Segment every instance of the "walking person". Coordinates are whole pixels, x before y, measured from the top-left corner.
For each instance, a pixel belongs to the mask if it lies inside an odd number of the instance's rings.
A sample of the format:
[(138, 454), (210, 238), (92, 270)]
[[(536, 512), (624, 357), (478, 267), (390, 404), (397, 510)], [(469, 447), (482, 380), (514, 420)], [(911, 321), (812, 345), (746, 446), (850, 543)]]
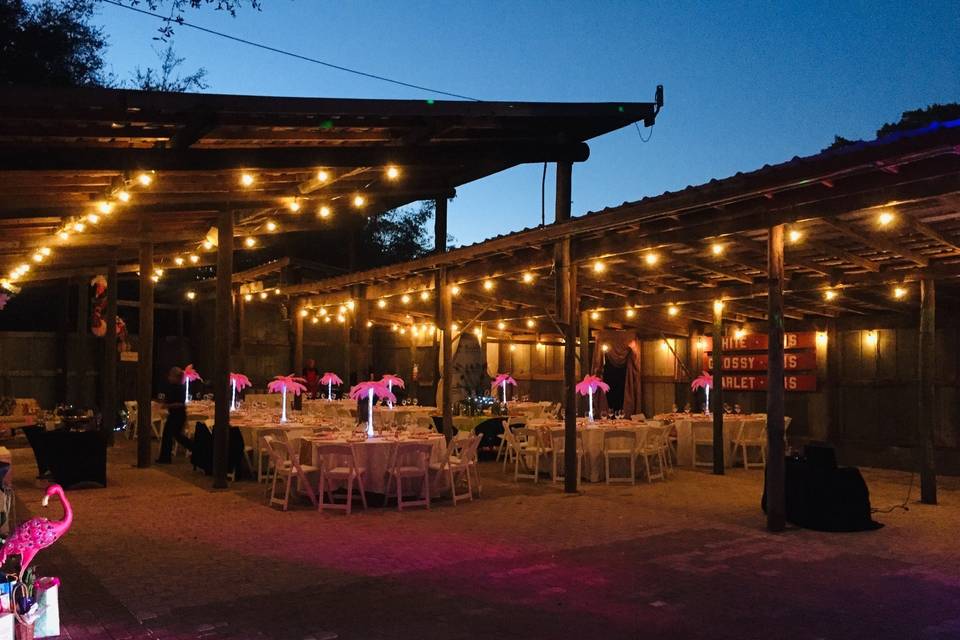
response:
[(167, 410), (167, 417), (162, 434), (160, 452), (156, 464), (170, 464), (172, 460), (172, 452), (174, 440), (187, 450), (192, 450), (192, 443), (183, 433), (186, 420), (185, 397), (186, 390), (183, 380), (183, 370), (178, 367), (172, 367), (168, 373), (163, 389), (165, 406)]

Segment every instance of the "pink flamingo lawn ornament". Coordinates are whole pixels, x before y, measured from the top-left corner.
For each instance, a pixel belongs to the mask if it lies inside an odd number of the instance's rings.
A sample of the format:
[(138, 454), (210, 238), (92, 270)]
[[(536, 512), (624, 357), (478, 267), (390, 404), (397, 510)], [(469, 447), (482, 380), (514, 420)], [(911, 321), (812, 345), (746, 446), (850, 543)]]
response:
[(247, 376), (239, 373), (230, 373), (229, 378), (231, 386), (231, 411), (236, 410), (236, 396), (237, 392), (252, 386), (252, 384)]
[[(385, 374), (382, 378), (380, 382), (385, 384), (392, 397), (392, 389), (394, 385), (402, 389), (404, 388), (404, 380), (398, 376), (391, 374)], [(388, 406), (392, 409), (393, 403), (397, 400), (393, 399), (388, 399)]]
[(370, 437), (374, 435), (373, 422), (373, 404), (374, 396), (386, 400), (391, 403), (396, 401), (396, 398), (385, 382), (381, 381), (374, 381), (362, 382), (350, 389), (350, 399), (359, 400), (365, 397), (368, 399), (368, 416), (367, 433)]
[(34, 557), (40, 550), (50, 546), (70, 529), (73, 517), (73, 512), (61, 486), (57, 484), (53, 484), (48, 488), (42, 501), (44, 507), (48, 506), (50, 497), (57, 495), (64, 509), (64, 518), (59, 521), (51, 521), (42, 517), (35, 517), (20, 525), (10, 537), (6, 539), (0, 552), (0, 565), (2, 565), (10, 555), (21, 555), (20, 572), (21, 577)]
[(198, 380), (202, 381), (202, 379), (197, 371), (194, 369), (192, 364), (188, 364), (183, 371), (182, 380), (185, 385), (185, 404), (189, 402), (190, 398), (189, 387), (191, 381)]
[(691, 383), (691, 390), (695, 391), (699, 388), (704, 388), (706, 396), (706, 400), (704, 413), (709, 413), (710, 401), (710, 390), (713, 383), (713, 378), (707, 371), (703, 371), (701, 375), (693, 379)]
[(507, 404), (507, 385), (517, 386), (517, 382), (512, 378), (510, 374), (505, 373), (501, 373), (496, 376), (493, 382), (492, 388), (502, 387), (503, 399), (504, 406)]
[(576, 385), (575, 389), (578, 394), (589, 396), (589, 406), (588, 417), (591, 422), (594, 420), (593, 405), (593, 394), (598, 389), (608, 392), (610, 388), (608, 384), (604, 383), (601, 378), (591, 375), (586, 375), (581, 382)]
[(339, 386), (343, 384), (342, 379), (334, 373), (330, 372), (325, 372), (321, 378), (319, 383), (328, 385), (328, 392), (327, 396), (329, 401), (333, 401), (332, 392), (332, 386), (335, 384)]
[(286, 396), (289, 389), (295, 396), (299, 396), (302, 392), (306, 392), (307, 388), (304, 384), (305, 380), (300, 377), (296, 377), (293, 373), (286, 376), (277, 376), (267, 386), (268, 392), (275, 393), (282, 393), (282, 403), (281, 422), (285, 423), (287, 421), (286, 414)]

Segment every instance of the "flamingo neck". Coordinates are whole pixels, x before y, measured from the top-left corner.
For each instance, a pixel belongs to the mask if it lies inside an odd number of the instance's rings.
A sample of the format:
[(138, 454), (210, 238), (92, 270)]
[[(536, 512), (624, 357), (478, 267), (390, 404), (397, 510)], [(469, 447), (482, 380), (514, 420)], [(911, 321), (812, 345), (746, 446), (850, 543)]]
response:
[(64, 510), (64, 518), (59, 522), (59, 526), (65, 531), (71, 525), (73, 518), (73, 514), (72, 507), (67, 499), (63, 490), (59, 485), (55, 490)]

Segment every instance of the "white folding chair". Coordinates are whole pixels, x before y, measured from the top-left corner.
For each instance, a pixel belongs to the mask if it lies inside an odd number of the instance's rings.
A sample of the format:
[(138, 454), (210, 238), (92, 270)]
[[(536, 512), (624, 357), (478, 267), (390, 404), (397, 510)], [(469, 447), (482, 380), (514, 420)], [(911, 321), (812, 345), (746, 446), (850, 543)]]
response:
[[(450, 442), (443, 460), (429, 465), (431, 470), (436, 474), (438, 479), (441, 475), (446, 475), (450, 486), (450, 491), (453, 504), (455, 507), (458, 500), (473, 499), (473, 488), (469, 460), (472, 450), (475, 458), (475, 452), (481, 436), (470, 435), (462, 438), (457, 438)], [(459, 494), (457, 492), (457, 478), (465, 478), (468, 492)]]
[[(766, 445), (766, 419), (744, 419), (741, 424), (733, 443), (734, 455), (739, 451), (745, 469), (765, 467)], [(750, 449), (759, 449), (760, 462), (751, 462), (749, 456)]]
[[(565, 463), (565, 449), (566, 441), (564, 428), (553, 428), (549, 430), (549, 435), (552, 452), (552, 468), (551, 473), (553, 482), (565, 482), (566, 467), (563, 468), (563, 474), (558, 473), (559, 462)], [(582, 465), (584, 453), (582, 434), (578, 431), (576, 434), (576, 470), (577, 488), (579, 489), (582, 473)]]
[[(358, 486), (363, 508), (367, 509), (364, 482), (365, 468), (358, 466), (354, 447), (349, 444), (330, 443), (317, 445), (315, 451), (319, 469), (318, 502), (318, 509), (321, 513), (325, 507), (332, 509), (343, 509), (349, 516), (352, 508), (354, 483)], [(335, 482), (345, 482), (347, 491), (345, 503), (337, 503), (334, 497)], [(324, 500), (325, 493), (328, 500)]]
[[(315, 508), (318, 503), (307, 474), (318, 471), (316, 467), (311, 465), (302, 465), (299, 460), (299, 453), (294, 452), (289, 442), (282, 441), (272, 436), (264, 436), (264, 440), (269, 450), (271, 459), (274, 469), (269, 498), (269, 505), (280, 504), (285, 512), (288, 508), (291, 485), (295, 476), (298, 484), (298, 491), (306, 492)], [(276, 495), (277, 483), (281, 478), (285, 481), (284, 496), (281, 500)]]
[[(712, 467), (713, 463), (712, 459), (713, 443), (713, 428), (712, 423), (700, 421), (693, 421), (691, 424), (691, 432), (693, 463), (694, 467)], [(700, 447), (708, 447), (711, 454), (709, 459), (705, 461), (700, 460), (697, 454)]]
[[(658, 426), (650, 426), (643, 430), (638, 445), (638, 456), (644, 460), (645, 475), (649, 484), (655, 479), (666, 479), (666, 463), (665, 428)], [(651, 465), (651, 460), (655, 461), (657, 471), (654, 475)]]
[[(629, 482), (634, 485), (636, 473), (635, 466), (638, 453), (638, 432), (633, 429), (609, 429), (603, 433), (603, 449), (605, 472), (605, 479), (607, 484), (614, 482)], [(611, 476), (610, 461), (619, 459), (628, 460), (630, 473), (629, 477), (621, 476)]]
[[(540, 458), (551, 455), (552, 449), (544, 443), (540, 429), (527, 427), (514, 430), (515, 469), (514, 476), (515, 482), (521, 478), (532, 479), (535, 483), (539, 480)], [(521, 464), (525, 470), (521, 473), (520, 469)]]
[[(386, 489), (387, 500), (389, 500), (391, 488), (395, 484), (398, 511), (402, 511), (405, 506), (425, 506), (429, 511), (430, 507), (430, 483), (429, 479), (430, 465), (430, 460), (433, 450), (433, 444), (417, 442), (403, 442), (395, 444), (391, 452), (388, 467), (388, 481)], [(409, 480), (422, 479), (421, 500), (403, 500), (403, 483), (405, 479)]]

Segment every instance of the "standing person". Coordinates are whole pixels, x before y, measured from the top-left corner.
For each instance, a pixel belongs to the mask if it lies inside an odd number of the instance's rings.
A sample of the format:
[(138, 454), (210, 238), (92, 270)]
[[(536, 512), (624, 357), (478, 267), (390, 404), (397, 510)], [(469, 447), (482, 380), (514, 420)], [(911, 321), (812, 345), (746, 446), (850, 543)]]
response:
[(309, 397), (313, 398), (317, 397), (320, 384), (320, 378), (318, 369), (317, 369), (315, 360), (311, 358), (307, 360), (303, 369), (303, 376), (306, 382), (305, 383)]
[(168, 413), (162, 434), (160, 452), (156, 464), (170, 464), (172, 460), (172, 451), (174, 440), (187, 450), (192, 450), (192, 443), (183, 433), (186, 420), (185, 399), (186, 390), (183, 381), (183, 370), (178, 367), (174, 367), (169, 370), (163, 389), (165, 406)]

